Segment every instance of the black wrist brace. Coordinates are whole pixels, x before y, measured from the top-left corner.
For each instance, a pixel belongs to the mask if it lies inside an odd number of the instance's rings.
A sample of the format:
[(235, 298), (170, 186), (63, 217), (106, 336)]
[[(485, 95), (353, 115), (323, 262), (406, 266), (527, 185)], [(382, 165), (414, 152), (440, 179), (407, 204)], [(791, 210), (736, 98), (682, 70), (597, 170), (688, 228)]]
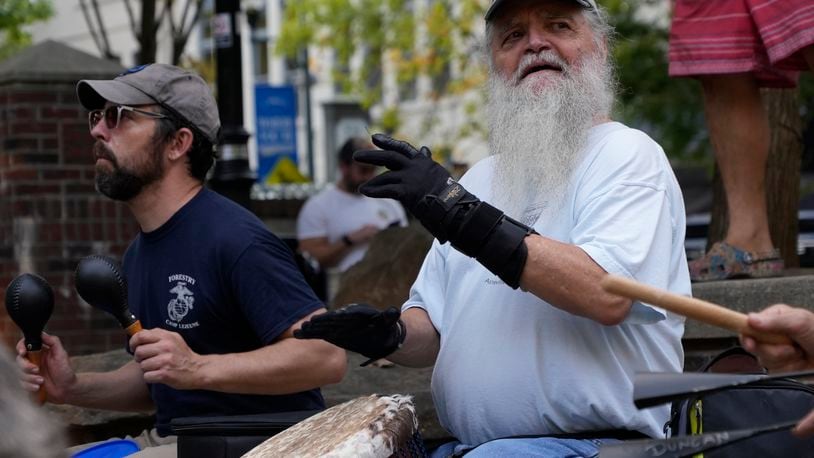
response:
[(536, 232), (531, 228), (505, 215), (502, 211), (479, 199), (456, 182), (452, 182), (439, 196), (426, 196), (426, 211), (419, 219), (441, 243), (448, 241), (463, 254), (474, 258), (508, 285), (516, 290), (519, 286), (520, 277), (524, 268), (528, 253), (524, 240), (526, 236)]

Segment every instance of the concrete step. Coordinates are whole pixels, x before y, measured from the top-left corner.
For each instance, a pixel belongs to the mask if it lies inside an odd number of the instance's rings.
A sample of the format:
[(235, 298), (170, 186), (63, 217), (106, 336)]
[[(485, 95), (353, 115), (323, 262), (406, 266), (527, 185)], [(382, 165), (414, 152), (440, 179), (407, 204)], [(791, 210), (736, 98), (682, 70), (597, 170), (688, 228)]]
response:
[[(773, 304), (782, 303), (805, 308), (814, 311), (814, 272), (810, 269), (787, 270), (785, 276), (773, 278), (732, 280), (701, 283), (694, 283), (692, 287), (694, 297), (701, 299), (744, 313), (757, 312)], [(736, 333), (687, 319), (684, 339), (720, 338), (734, 337)]]

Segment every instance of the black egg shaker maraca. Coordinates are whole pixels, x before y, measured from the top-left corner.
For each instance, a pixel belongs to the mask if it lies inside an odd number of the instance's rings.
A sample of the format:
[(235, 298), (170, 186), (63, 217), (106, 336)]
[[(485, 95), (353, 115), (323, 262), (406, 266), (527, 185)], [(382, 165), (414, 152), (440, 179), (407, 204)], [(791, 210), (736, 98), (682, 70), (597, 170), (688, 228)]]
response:
[[(7, 287), (5, 298), (6, 307), (9, 316), (24, 333), (24, 342), (27, 352), (26, 358), (40, 368), (41, 358), (42, 341), (41, 334), (53, 311), (54, 305), (54, 296), (52, 288), (44, 278), (33, 274), (25, 273), (16, 277)], [(40, 404), (45, 403), (46, 393), (41, 385), (36, 397)]]
[(127, 297), (127, 283), (122, 273), (119, 263), (110, 257), (98, 255), (91, 255), (80, 260), (75, 273), (75, 287), (80, 297), (92, 306), (105, 311), (117, 319), (128, 335), (132, 336), (142, 330), (141, 322), (129, 311)]

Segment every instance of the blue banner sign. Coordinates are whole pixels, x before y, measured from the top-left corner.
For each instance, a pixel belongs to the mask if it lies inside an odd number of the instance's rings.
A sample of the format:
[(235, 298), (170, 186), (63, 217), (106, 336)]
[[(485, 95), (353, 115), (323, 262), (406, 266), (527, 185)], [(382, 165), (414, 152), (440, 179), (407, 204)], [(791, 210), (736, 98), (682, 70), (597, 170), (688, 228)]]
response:
[(258, 163), (257, 173), (259, 182), (266, 185), (307, 181), (299, 172), (297, 165), (297, 133), (296, 129), (297, 101), (295, 90), (293, 86), (283, 86), (255, 85), (256, 134), (255, 138), (257, 143)]

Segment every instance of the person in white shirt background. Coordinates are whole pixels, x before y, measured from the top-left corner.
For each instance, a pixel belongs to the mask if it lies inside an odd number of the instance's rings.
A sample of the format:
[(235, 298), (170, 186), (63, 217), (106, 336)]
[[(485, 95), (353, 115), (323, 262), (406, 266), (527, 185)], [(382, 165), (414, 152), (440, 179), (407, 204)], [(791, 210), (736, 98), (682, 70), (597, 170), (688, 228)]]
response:
[(360, 163), (353, 161), (353, 153), (359, 150), (374, 148), (368, 139), (351, 138), (344, 143), (338, 152), (339, 177), (337, 182), (328, 186), (317, 194), (309, 198), (298, 215), (297, 224), (297, 236), (300, 251), (306, 253), (316, 260), (323, 270), (333, 268), (344, 271), (362, 259), (369, 245), (370, 240), (381, 230), (391, 226), (406, 226), (407, 222), (404, 209), (397, 201), (390, 199), (375, 199), (359, 193), (359, 186), (373, 177), (377, 171), (375, 166)]

